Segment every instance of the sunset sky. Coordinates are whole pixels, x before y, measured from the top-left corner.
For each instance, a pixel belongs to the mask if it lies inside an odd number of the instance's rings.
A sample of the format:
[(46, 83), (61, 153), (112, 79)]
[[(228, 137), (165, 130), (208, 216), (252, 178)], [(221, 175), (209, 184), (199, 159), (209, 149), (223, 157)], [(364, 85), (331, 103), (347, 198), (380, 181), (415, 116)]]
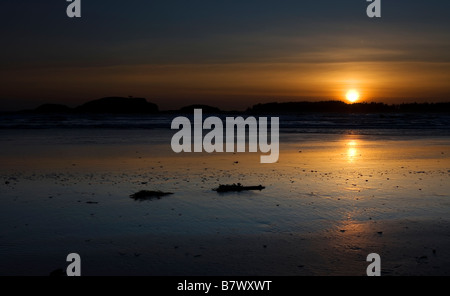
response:
[(66, 16), (66, 7), (69, 3), (64, 0), (1, 0), (0, 5), (1, 42), (0, 71), (0, 110), (12, 110), (35, 107), (43, 103), (59, 103), (74, 106), (92, 99), (109, 96), (125, 96), (144, 97), (165, 109), (176, 108), (195, 103), (207, 104), (227, 109), (243, 109), (258, 102), (336, 99), (344, 100), (348, 89), (358, 90), (361, 101), (376, 101), (388, 103), (434, 101), (450, 101), (450, 1), (382, 0), (382, 19), (369, 19), (366, 14), (366, 8), (369, 3), (364, 0), (281, 0), (207, 0), (164, 0), (102, 1), (82, 0), (82, 19), (71, 19)]

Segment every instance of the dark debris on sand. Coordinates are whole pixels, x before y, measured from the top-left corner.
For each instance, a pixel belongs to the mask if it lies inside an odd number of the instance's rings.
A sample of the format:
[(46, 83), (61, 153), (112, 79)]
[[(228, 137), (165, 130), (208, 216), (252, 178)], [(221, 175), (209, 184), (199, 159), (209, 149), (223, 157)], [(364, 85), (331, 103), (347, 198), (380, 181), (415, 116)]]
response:
[(140, 191), (131, 195), (130, 196), (131, 199), (142, 201), (144, 200), (161, 199), (161, 197), (169, 195), (170, 195), (174, 194), (170, 192), (154, 191), (153, 191), (144, 190)]
[(236, 183), (238, 184), (224, 185), (219, 185), (219, 187), (214, 189), (213, 190), (217, 192), (238, 192), (245, 191), (258, 190), (260, 191), (266, 188), (261, 185), (257, 186), (244, 186), (240, 183)]

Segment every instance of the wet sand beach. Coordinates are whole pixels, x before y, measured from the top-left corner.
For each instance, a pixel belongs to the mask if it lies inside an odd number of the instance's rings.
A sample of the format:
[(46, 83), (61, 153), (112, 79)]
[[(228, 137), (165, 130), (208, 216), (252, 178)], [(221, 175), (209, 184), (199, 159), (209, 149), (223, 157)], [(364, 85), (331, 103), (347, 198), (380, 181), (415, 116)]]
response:
[[(432, 134), (427, 136), (407, 135), (312, 133), (281, 133), (280, 160), (275, 164), (259, 164), (259, 154), (211, 153), (174, 154), (170, 148), (171, 131), (162, 129), (140, 130), (100, 129), (44, 129), (15, 131), (1, 130), (0, 206), (1, 228), (0, 235), (1, 275), (47, 275), (53, 270), (66, 267), (66, 255), (73, 252), (81, 254), (84, 275), (365, 275), (369, 252), (382, 255), (382, 275), (450, 275), (450, 247), (450, 141), (448, 137)], [(265, 190), (233, 193), (220, 193), (212, 191), (218, 184), (265, 185)], [(175, 194), (148, 201), (135, 201), (129, 196), (141, 190), (159, 190)]]

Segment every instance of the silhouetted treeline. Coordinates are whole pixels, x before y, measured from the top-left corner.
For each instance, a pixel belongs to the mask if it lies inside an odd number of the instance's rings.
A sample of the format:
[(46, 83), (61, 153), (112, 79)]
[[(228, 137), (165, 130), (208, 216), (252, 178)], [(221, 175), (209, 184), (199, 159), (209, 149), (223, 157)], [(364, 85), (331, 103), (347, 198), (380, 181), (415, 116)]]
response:
[(186, 113), (191, 114), (193, 113), (195, 109), (202, 109), (203, 113), (207, 113), (211, 114), (224, 112), (219, 109), (220, 108), (213, 107), (206, 105), (189, 105), (191, 106), (187, 106), (173, 112), (182, 113)]
[(137, 98), (109, 97), (88, 102), (75, 108), (71, 108), (67, 106), (59, 104), (44, 104), (33, 110), (21, 111), (27, 113), (47, 114), (51, 113), (96, 114), (172, 114), (176, 113), (187, 114), (192, 114), (195, 109), (202, 109), (204, 114), (217, 114), (221, 113), (234, 114), (241, 114), (245, 113), (252, 114), (291, 114), (314, 113), (421, 113), (450, 113), (450, 102), (440, 103), (413, 103), (388, 105), (383, 103), (358, 103), (350, 104), (340, 101), (298, 102), (274, 103), (257, 104), (243, 112), (235, 111), (223, 111), (218, 108), (206, 105), (190, 105), (177, 110), (165, 111), (160, 111), (156, 104), (148, 102), (143, 98)]
[(159, 109), (157, 105), (152, 103), (147, 102), (147, 100), (143, 98), (132, 98), (112, 97), (104, 98), (88, 102), (74, 109), (79, 113), (100, 113), (123, 114), (139, 114), (158, 113)]
[(250, 113), (264, 113), (273, 114), (287, 113), (291, 114), (310, 113), (413, 113), (417, 112), (424, 113), (450, 113), (450, 102), (442, 103), (412, 103), (388, 105), (383, 103), (359, 103), (349, 104), (339, 101), (322, 101), (320, 102), (299, 102), (275, 103), (257, 104), (247, 110)]
[(102, 99), (93, 100), (75, 108), (71, 108), (67, 106), (59, 104), (44, 104), (33, 110), (22, 111), (28, 113), (59, 113), (92, 114), (155, 114), (159, 112), (159, 108), (156, 104), (148, 102), (145, 98), (137, 98), (111, 97), (101, 98)]

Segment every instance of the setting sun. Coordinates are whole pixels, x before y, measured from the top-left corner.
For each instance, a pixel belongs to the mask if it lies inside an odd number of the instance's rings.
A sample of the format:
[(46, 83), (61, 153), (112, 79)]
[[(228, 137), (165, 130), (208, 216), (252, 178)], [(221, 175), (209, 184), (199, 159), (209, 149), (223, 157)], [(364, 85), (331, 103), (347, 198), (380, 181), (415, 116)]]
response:
[(360, 97), (359, 93), (355, 90), (349, 90), (346, 95), (346, 98), (349, 102), (354, 103), (357, 101), (358, 101), (359, 97)]

